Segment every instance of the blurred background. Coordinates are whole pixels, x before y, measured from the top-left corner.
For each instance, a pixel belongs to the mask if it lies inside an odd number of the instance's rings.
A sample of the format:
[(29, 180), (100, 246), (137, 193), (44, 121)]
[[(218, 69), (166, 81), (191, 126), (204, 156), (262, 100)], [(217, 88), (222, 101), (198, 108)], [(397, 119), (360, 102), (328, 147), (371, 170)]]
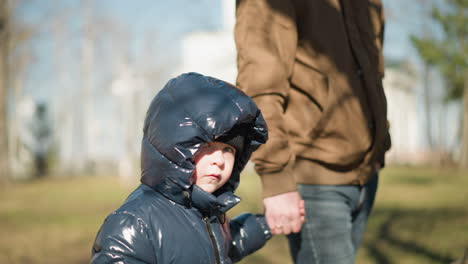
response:
[[(139, 181), (139, 156), (143, 119), (149, 102), (168, 80), (184, 72), (195, 71), (235, 83), (236, 71), (236, 55), (233, 34), (235, 1), (191, 0), (151, 1), (99, 0), (0, 0), (0, 263), (88, 263), (94, 236), (105, 217), (121, 203)], [(375, 210), (357, 263), (449, 263), (462, 256), (468, 245), (468, 120), (468, 38), (468, 2), (464, 0), (384, 0), (386, 27), (384, 50), (386, 69), (384, 85), (388, 101), (393, 146), (387, 157), (387, 168), (383, 171)], [(249, 167), (244, 173), (239, 192), (244, 200), (231, 214), (246, 210), (262, 212), (258, 178)], [(290, 263), (285, 238), (277, 237), (263, 249), (241, 263)]]

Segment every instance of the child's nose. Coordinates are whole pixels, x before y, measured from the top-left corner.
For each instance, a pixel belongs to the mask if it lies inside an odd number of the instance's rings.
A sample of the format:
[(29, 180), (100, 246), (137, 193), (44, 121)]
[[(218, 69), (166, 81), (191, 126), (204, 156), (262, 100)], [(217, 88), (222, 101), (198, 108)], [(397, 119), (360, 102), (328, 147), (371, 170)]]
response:
[(220, 166), (224, 165), (224, 160), (223, 151), (219, 150), (212, 152), (212, 164)]

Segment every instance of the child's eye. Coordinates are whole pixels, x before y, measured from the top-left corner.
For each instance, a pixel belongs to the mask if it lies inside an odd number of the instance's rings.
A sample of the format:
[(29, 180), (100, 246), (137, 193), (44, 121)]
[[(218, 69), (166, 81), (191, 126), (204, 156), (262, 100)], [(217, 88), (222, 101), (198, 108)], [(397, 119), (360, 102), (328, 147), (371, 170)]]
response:
[(234, 148), (230, 147), (225, 147), (223, 150), (224, 152), (233, 153), (235, 152)]

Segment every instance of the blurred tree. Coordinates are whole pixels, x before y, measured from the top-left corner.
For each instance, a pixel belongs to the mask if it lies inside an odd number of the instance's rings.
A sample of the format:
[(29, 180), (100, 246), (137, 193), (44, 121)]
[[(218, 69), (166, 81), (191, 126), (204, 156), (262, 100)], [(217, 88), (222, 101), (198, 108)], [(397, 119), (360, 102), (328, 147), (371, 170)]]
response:
[(0, 122), (0, 181), (5, 182), (14, 176), (16, 166), (19, 139), (18, 138), (18, 113), (17, 109), (18, 102), (22, 97), (23, 80), (26, 69), (31, 61), (31, 47), (28, 43), (36, 31), (37, 26), (29, 25), (15, 13), (17, 10), (25, 1), (17, 0), (13, 1), (9, 0), (0, 0), (0, 101), (1, 99)]
[(95, 70), (94, 66), (95, 62), (95, 49), (97, 32), (93, 12), (93, 2), (90, 0), (81, 1), (81, 10), (84, 21), (82, 36), (80, 42), (81, 40), (81, 87), (79, 97), (83, 106), (81, 116), (82, 130), (80, 134), (82, 142), (81, 153), (76, 161), (80, 169), (88, 168), (93, 164), (92, 149), (93, 145), (92, 143), (93, 133), (96, 129), (93, 120), (94, 110), (95, 106), (92, 99), (94, 94), (95, 86)]
[(445, 101), (462, 101), (462, 121), (461, 152), (459, 165), (464, 168), (468, 168), (468, 68), (467, 70), (468, 62), (468, 45), (467, 41), (468, 35), (468, 0), (446, 0), (444, 5), (440, 7), (435, 6), (432, 10), (431, 17), (436, 23), (441, 25), (444, 37), (440, 40), (433, 37), (424, 37), (411, 36), (411, 41), (416, 48), (424, 62), (433, 67), (443, 76), (446, 86)]
[(9, 177), (8, 148), (7, 118), (7, 102), (8, 94), (7, 90), (8, 76), (8, 61), (7, 57), (9, 53), (8, 51), (10, 18), (10, 14), (8, 4), (8, 0), (0, 0), (0, 101), (0, 171), (0, 185), (4, 185), (7, 181)]
[(51, 121), (47, 103), (34, 103), (34, 113), (28, 121), (26, 126), (25, 137), (23, 137), (23, 143), (32, 155), (34, 159), (34, 176), (38, 178), (46, 176), (49, 171), (49, 160), (52, 144), (52, 128), (53, 126)]
[(24, 162), (26, 157), (20, 139), (22, 119), (20, 105), (24, 103), (25, 99), (24, 87), (25, 83), (25, 77), (35, 58), (32, 48), (33, 46), (31, 40), (37, 33), (38, 27), (28, 23), (15, 12), (26, 2), (18, 0), (15, 1), (10, 1), (10, 16), (8, 56), (8, 104), (8, 120), (7, 124), (8, 142), (8, 149), (9, 155), (8, 159), (10, 172), (10, 178), (17, 178), (25, 175), (27, 168)]

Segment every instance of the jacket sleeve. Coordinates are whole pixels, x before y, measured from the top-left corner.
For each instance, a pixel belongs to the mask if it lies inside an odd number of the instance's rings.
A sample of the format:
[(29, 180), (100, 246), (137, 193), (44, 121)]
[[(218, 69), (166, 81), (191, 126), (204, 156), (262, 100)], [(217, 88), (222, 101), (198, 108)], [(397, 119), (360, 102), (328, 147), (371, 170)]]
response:
[(229, 223), (230, 231), (232, 239), (232, 244), (229, 252), (229, 256), (234, 262), (238, 262), (244, 257), (254, 252), (264, 246), (266, 242), (270, 239), (272, 235), (270, 230), (263, 215), (255, 215), (248, 213), (244, 213), (232, 219)]
[(148, 237), (147, 226), (140, 218), (128, 212), (112, 213), (105, 221), (98, 233), (92, 249), (92, 258), (90, 263), (94, 264), (107, 263), (117, 263), (136, 264), (157, 263), (156, 258)]
[(262, 179), (263, 191), (263, 198), (295, 190), (297, 188), (292, 175), (292, 167), (294, 159), (287, 136), (288, 129), (284, 121), (284, 114), (290, 87), (288, 79), (291, 75), (295, 57), (297, 41), (297, 32), (292, 1), (276, 0), (238, 0), (236, 13), (235, 39), (238, 55), (237, 61), (238, 67), (237, 85), (253, 99), (261, 110), (268, 126), (269, 134), (269, 141), (253, 154), (252, 159), (255, 164), (255, 169)]

